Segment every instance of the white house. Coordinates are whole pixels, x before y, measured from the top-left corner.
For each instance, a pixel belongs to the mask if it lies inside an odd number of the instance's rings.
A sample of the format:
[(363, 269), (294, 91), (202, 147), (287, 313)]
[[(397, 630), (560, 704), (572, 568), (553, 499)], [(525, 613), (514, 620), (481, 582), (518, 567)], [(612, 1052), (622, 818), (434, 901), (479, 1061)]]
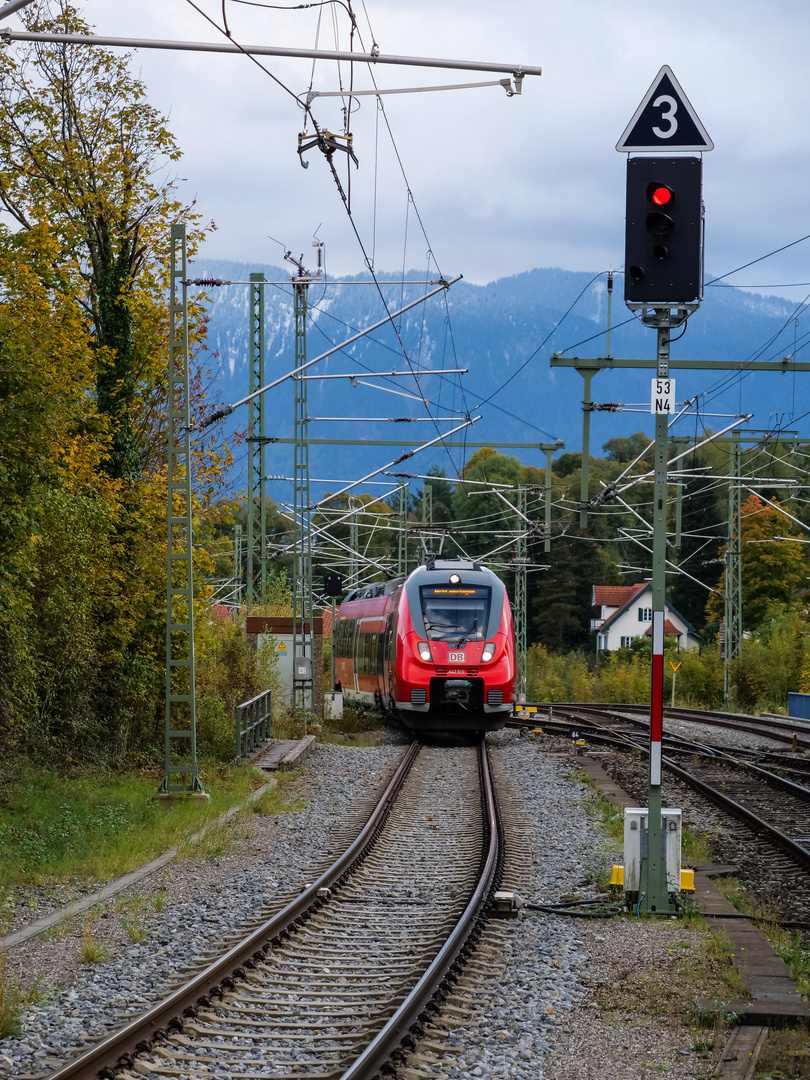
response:
[[(597, 650), (613, 651), (631, 644), (634, 639), (652, 635), (652, 587), (650, 582), (629, 586), (593, 586), (593, 604), (600, 608), (600, 616), (592, 621), (592, 629), (597, 630)], [(689, 649), (699, 646), (699, 637), (691, 624), (672, 607), (668, 603), (665, 608), (664, 635), (676, 635), (679, 650)]]

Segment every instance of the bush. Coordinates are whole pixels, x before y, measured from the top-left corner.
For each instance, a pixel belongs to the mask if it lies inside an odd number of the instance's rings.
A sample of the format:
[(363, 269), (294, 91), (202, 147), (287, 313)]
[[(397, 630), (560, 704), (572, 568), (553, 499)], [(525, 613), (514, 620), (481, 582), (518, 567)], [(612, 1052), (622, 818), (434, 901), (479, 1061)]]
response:
[(543, 645), (537, 644), (530, 647), (527, 651), (527, 699), (539, 701), (568, 701), (587, 702), (592, 700), (592, 677), (585, 659), (580, 653), (561, 655), (551, 655)]
[(632, 703), (643, 704), (649, 702), (650, 694), (651, 667), (649, 654), (620, 650), (616, 652), (608, 654), (594, 680), (593, 692), (595, 701), (615, 703)]
[(277, 669), (277, 656), (272, 639), (266, 641), (258, 651), (246, 646), (243, 614), (237, 613), (232, 619), (199, 621), (199, 632), (195, 635), (197, 707), (197, 743), (200, 756), (210, 756), (221, 761), (233, 759), (235, 751), (235, 720), (237, 706), (268, 689), (274, 692), (274, 700), (278, 700), (280, 684)]

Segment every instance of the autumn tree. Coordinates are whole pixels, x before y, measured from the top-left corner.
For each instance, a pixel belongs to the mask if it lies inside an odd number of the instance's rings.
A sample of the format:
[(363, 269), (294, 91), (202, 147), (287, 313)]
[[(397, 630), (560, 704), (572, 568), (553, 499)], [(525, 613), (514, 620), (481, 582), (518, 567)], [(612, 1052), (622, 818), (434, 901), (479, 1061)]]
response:
[[(36, 43), (2, 49), (0, 62), (0, 494), (9, 511), (0, 529), (0, 716), (8, 731), (36, 735), (38, 747), (98, 746), (100, 755), (155, 741), (162, 724), (165, 599), (166, 294), (170, 223), (184, 220), (190, 227), (189, 253), (201, 238), (192, 208), (182, 206), (173, 183), (162, 178), (180, 153), (161, 115), (147, 102), (145, 86), (129, 72), (128, 59), (104, 49)], [(86, 32), (90, 29), (66, 0), (41, 0), (21, 13), (29, 30)], [(218, 449), (211, 443), (198, 445), (194, 458), (195, 500), (209, 503), (223, 463)], [(204, 327), (192, 309), (192, 341), (199, 344)], [(194, 376), (198, 399), (204, 383), (199, 369)]]
[[(100, 414), (109, 420), (110, 445), (105, 467), (112, 476), (129, 480), (139, 477), (143, 462), (138, 410), (157, 384), (155, 302), (162, 284), (154, 268), (159, 249), (165, 248), (169, 221), (194, 218), (180, 202), (173, 184), (155, 178), (181, 154), (160, 113), (146, 101), (146, 87), (128, 71), (129, 58), (106, 50), (47, 42), (3, 49), (0, 62), (0, 202), (16, 228), (27, 231), (46, 223), (58, 241), (60, 252), (75, 259), (78, 295), (85, 309), (96, 349), (95, 397)], [(29, 31), (87, 33), (91, 30), (67, 0), (42, 0), (20, 13)]]
[[(780, 510), (777, 502), (771, 507), (752, 493), (741, 508), (742, 603), (743, 623), (746, 630), (757, 630), (776, 603), (788, 607), (806, 585), (808, 566), (804, 546), (795, 526)], [(706, 610), (708, 619), (718, 622), (722, 619), (725, 573), (716, 593), (711, 594)], [(792, 536), (796, 539), (775, 539)]]

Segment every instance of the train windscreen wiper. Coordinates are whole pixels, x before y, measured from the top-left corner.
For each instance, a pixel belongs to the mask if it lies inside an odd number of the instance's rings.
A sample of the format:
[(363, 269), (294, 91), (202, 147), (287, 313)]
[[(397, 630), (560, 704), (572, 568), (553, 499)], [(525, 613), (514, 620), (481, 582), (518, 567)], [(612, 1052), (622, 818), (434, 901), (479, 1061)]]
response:
[(467, 642), (471, 636), (478, 629), (478, 620), (476, 616), (472, 623), (456, 643), (455, 647), (458, 648)]

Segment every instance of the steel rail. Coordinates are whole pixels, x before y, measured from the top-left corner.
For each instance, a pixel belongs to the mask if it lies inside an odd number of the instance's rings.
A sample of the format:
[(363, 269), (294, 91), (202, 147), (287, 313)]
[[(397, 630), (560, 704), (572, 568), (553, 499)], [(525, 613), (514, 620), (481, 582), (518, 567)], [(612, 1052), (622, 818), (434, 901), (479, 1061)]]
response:
[[(693, 774), (666, 758), (662, 758), (662, 762), (668, 769), (685, 782), (725, 809), (742, 818), (758, 830), (767, 834), (774, 843), (807, 869), (810, 869), (810, 852), (794, 841), (785, 833), (747, 807), (702, 781)], [(779, 781), (787, 785), (792, 783), (763, 770), (756, 770), (768, 777), (768, 782)], [(745, 768), (756, 768), (737, 762)], [(803, 797), (810, 798), (810, 791)]]
[(482, 791), (488, 837), (478, 881), (466, 906), (451, 934), (421, 978), (368, 1046), (349, 1068), (341, 1074), (340, 1080), (371, 1080), (390, 1059), (448, 977), (486, 905), (500, 861), (500, 846), (501, 826), (489, 759), (483, 739), (479, 745), (479, 763)]
[(95, 1080), (100, 1077), (110, 1080), (123, 1068), (130, 1067), (136, 1053), (150, 1050), (153, 1040), (162, 1039), (170, 1028), (182, 1029), (182, 1015), (191, 1016), (200, 999), (218, 985), (232, 986), (255, 961), (263, 959), (271, 944), (293, 924), (305, 918), (310, 909), (320, 907), (323, 903), (318, 894), (321, 889), (330, 888), (348, 873), (356, 862), (362, 859), (382, 827), (419, 751), (419, 743), (414, 741), (408, 749), (366, 824), (355, 840), (332, 866), (294, 900), (179, 989), (122, 1028), (113, 1032), (91, 1049), (49, 1075), (48, 1080)]

